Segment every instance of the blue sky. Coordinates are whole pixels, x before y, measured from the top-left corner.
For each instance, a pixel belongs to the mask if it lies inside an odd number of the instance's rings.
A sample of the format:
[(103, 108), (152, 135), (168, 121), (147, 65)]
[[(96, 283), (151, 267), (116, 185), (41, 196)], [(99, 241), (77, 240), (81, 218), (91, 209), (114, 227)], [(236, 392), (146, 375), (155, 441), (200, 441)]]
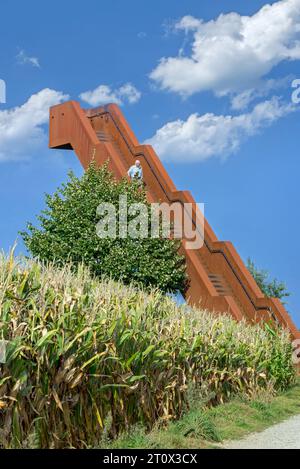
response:
[[(109, 100), (118, 101), (139, 139), (153, 144), (178, 188), (190, 190), (197, 201), (205, 203), (206, 217), (221, 240), (231, 240), (244, 260), (249, 256), (274, 276), (285, 281), (292, 294), (287, 307), (300, 327), (300, 254), (297, 245), (300, 222), (299, 157), (300, 103), (292, 103), (292, 81), (300, 77), (300, 0), (285, 0), (268, 4), (263, 1), (239, 2), (231, 0), (171, 0), (144, 2), (134, 0), (109, 2), (90, 0), (86, 2), (53, 0), (47, 9), (41, 2), (29, 0), (25, 2), (1, 2), (0, 59), (0, 78), (7, 83), (6, 103), (0, 103), (0, 249), (8, 250), (28, 221), (33, 221), (44, 205), (44, 193), (51, 193), (65, 179), (70, 168), (80, 175), (82, 170), (74, 153), (52, 151), (47, 148), (47, 114), (49, 105), (69, 98), (80, 100), (87, 107)], [(25, 252), (19, 239), (18, 252)]]

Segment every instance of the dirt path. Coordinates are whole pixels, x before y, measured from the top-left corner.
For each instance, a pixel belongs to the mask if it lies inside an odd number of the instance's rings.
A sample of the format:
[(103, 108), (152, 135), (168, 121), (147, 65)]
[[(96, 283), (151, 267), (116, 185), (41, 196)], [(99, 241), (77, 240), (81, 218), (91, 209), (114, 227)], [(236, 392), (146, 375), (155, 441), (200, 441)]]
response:
[(225, 442), (223, 446), (226, 449), (300, 449), (300, 415), (291, 418), (279, 424), (277, 424), (261, 432), (250, 434), (241, 440), (235, 441), (234, 440)]

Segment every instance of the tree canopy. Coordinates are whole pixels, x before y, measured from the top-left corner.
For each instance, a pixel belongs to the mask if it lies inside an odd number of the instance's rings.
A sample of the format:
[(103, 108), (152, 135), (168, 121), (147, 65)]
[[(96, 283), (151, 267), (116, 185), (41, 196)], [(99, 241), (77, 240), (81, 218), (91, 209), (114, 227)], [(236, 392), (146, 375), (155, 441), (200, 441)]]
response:
[[(35, 226), (31, 223), (27, 223), (27, 231), (20, 232), (27, 248), (33, 256), (45, 261), (50, 261), (60, 265), (70, 261), (75, 266), (83, 262), (97, 276), (108, 276), (115, 279), (120, 279), (125, 283), (134, 283), (150, 287), (156, 287), (165, 292), (185, 291), (187, 284), (185, 258), (179, 254), (180, 241), (160, 236), (156, 238), (148, 237), (138, 237), (134, 239), (129, 236), (110, 238), (99, 238), (96, 232), (96, 226), (103, 217), (96, 212), (99, 204), (110, 203), (115, 207), (117, 218), (117, 229), (119, 225), (120, 210), (119, 205), (120, 196), (126, 195), (128, 205), (141, 203), (146, 204), (149, 220), (148, 229), (151, 230), (150, 223), (151, 205), (147, 202), (145, 192), (137, 183), (131, 182), (124, 178), (120, 181), (116, 180), (106, 164), (98, 168), (93, 162), (80, 179), (70, 171), (68, 181), (60, 186), (53, 195), (46, 195), (46, 207), (38, 217), (39, 226)], [(132, 214), (128, 219), (128, 223), (135, 218)]]
[(251, 259), (247, 259), (247, 267), (250, 272), (254, 278), (256, 282), (264, 294), (268, 297), (273, 297), (281, 299), (285, 298), (290, 296), (290, 294), (287, 290), (285, 283), (277, 280), (278, 279), (271, 279), (268, 270), (258, 269), (254, 263)]

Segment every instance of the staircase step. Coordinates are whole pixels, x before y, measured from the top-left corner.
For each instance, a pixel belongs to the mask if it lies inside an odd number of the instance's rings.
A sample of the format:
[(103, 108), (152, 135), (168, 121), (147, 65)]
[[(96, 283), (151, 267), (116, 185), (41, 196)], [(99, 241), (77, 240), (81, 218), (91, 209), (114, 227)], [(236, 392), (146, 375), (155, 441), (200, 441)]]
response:
[(99, 140), (101, 141), (110, 142), (112, 140), (110, 135), (109, 135), (104, 131), (96, 131), (96, 134)]
[(228, 286), (225, 280), (221, 275), (215, 274), (208, 274), (208, 276), (216, 290), (221, 296), (224, 296), (231, 295), (231, 290)]

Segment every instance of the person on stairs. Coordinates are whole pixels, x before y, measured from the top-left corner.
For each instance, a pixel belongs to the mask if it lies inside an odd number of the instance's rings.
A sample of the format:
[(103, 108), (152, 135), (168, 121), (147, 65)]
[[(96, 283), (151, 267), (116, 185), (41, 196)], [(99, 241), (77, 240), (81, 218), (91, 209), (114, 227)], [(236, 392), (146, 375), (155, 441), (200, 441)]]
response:
[(136, 160), (134, 165), (131, 166), (128, 171), (128, 176), (130, 177), (131, 181), (135, 181), (142, 182), (143, 180), (143, 172), (141, 164), (139, 160)]

